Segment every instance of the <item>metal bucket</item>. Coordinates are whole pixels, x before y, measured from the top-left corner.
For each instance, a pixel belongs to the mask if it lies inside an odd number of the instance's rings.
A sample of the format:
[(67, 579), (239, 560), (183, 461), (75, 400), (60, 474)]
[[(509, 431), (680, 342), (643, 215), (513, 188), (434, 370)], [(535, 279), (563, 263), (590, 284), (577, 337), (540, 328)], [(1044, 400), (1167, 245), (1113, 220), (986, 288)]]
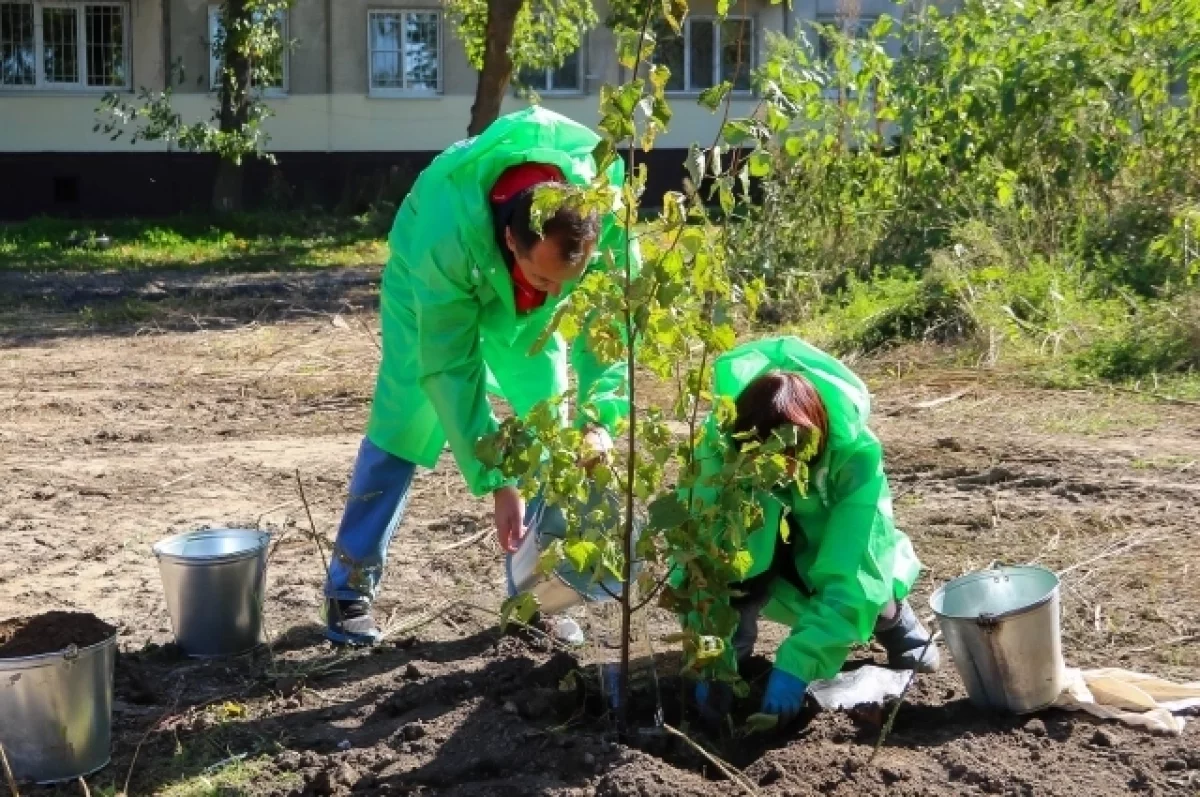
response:
[(263, 642), (262, 606), (268, 534), (260, 531), (239, 529), (211, 529), (172, 536), (157, 543), (153, 549), (158, 560), (166, 599), (177, 643), (187, 655), (195, 657), (215, 657), (247, 653)]
[(16, 779), (45, 783), (70, 780), (91, 774), (110, 763), (111, 723), (116, 634), (106, 640), (82, 649), (72, 646), (62, 651), (25, 657), (0, 659), (0, 740)]
[[(527, 533), (517, 551), (506, 558), (506, 571), (509, 595), (530, 591), (538, 600), (541, 611), (552, 615), (571, 607), (585, 603), (613, 600), (611, 595), (621, 596), (622, 583), (612, 577), (593, 583), (592, 573), (580, 573), (569, 561), (560, 562), (551, 573), (538, 573), (538, 562), (541, 555), (556, 540), (564, 539), (567, 534), (567, 521), (562, 509), (536, 499), (530, 503), (526, 519)], [(614, 517), (619, 517), (619, 499), (615, 494), (594, 491), (581, 511), (587, 513), (599, 507), (602, 501), (608, 502)], [(642, 524), (635, 519), (634, 538), (639, 535)], [(638, 570), (635, 561), (634, 574)]]
[(1061, 648), (1059, 582), (1056, 574), (1039, 567), (1004, 567), (970, 574), (946, 583), (931, 596), (930, 605), (936, 614), (947, 645), (973, 705), (1021, 714), (1044, 708), (1055, 701), (1063, 689), (1063, 664)]

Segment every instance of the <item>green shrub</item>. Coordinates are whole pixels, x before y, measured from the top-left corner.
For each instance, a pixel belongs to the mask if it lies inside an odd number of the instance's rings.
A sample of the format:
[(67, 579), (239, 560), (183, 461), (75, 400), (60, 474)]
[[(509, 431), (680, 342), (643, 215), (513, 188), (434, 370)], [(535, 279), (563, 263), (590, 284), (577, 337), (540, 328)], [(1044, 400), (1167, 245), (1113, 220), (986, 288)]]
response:
[(1151, 304), (1131, 314), (1126, 324), (1111, 329), (1108, 337), (1080, 355), (1077, 363), (1084, 371), (1110, 381), (1200, 371), (1200, 294), (1191, 292), (1172, 301)]

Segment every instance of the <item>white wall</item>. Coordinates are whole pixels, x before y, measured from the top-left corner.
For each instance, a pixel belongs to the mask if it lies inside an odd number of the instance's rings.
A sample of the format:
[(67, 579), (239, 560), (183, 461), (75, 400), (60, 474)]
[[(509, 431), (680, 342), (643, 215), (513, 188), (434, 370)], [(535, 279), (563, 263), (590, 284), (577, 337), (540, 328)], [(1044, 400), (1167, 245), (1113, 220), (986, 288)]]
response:
[[(433, 99), (373, 99), (362, 95), (342, 94), (334, 95), (296, 95), (269, 101), (276, 114), (267, 124), (272, 151), (372, 151), (395, 150), (437, 151), (465, 137), (473, 98), (465, 95), (448, 95)], [(99, 97), (92, 95), (41, 94), (24, 96), (0, 95), (0, 152), (80, 151), (84, 152), (127, 151), (132, 148), (126, 137), (114, 142), (100, 133), (92, 133)], [(657, 147), (686, 147), (694, 141), (711, 144), (719, 119), (688, 96), (672, 99), (674, 114), (670, 132), (659, 139)], [(580, 97), (545, 98), (544, 106), (592, 126), (598, 121), (599, 95), (592, 94)], [(206, 118), (211, 112), (215, 100), (209, 95), (175, 95), (174, 106), (187, 120)], [(733, 116), (750, 114), (755, 104), (750, 101), (736, 101), (733, 108)], [(141, 143), (132, 149), (146, 151), (165, 151), (165, 144)], [(517, 98), (507, 100), (505, 111), (517, 110), (528, 103)]]

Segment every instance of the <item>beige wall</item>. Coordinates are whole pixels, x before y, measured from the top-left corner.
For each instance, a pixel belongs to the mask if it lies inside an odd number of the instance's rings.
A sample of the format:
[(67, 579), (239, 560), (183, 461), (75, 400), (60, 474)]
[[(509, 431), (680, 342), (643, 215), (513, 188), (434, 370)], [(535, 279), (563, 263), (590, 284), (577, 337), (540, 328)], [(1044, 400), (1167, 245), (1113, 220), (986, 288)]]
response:
[[(272, 149), (283, 151), (398, 150), (438, 150), (465, 136), (476, 77), (450, 24), (443, 20), (443, 95), (427, 98), (375, 98), (367, 96), (367, 13), (369, 9), (440, 7), (438, 0), (296, 0), (289, 21), (289, 36), (297, 42), (289, 61), (290, 89), (287, 96), (269, 100), (275, 115), (267, 124)], [(176, 109), (188, 120), (209, 118), (215, 100), (208, 87), (207, 0), (130, 0), (133, 87), (162, 88), (164, 79), (163, 2), (170, 2), (170, 59), (182, 59), (187, 81), (176, 89)], [(110, 142), (107, 137), (92, 133), (99, 93), (67, 95), (58, 92), (0, 93), (0, 151), (104, 151), (129, 149), (128, 141)], [(546, 106), (589, 124), (596, 122), (600, 86), (620, 79), (611, 32), (601, 26), (588, 33), (585, 58), (585, 94), (577, 96), (543, 98)], [(660, 147), (685, 147), (695, 141), (712, 141), (718, 118), (683, 98), (673, 104), (674, 116), (670, 132), (659, 141)], [(768, 0), (737, 0), (733, 10), (754, 16), (760, 54), (768, 30), (784, 30), (784, 5), (771, 5)], [(835, 11), (837, 0), (802, 0), (795, 3), (794, 18), (800, 21)], [(890, 0), (862, 0), (864, 14), (896, 11)], [(696, 14), (713, 13), (716, 0), (694, 0), (691, 11)], [(736, 101), (733, 114), (750, 113), (753, 102)], [(505, 110), (521, 108), (526, 102), (510, 96)], [(164, 145), (144, 143), (138, 149), (163, 150)], [(327, 55), (330, 41), (335, 55), (330, 65)], [(329, 9), (334, 17), (331, 31), (327, 24)]]

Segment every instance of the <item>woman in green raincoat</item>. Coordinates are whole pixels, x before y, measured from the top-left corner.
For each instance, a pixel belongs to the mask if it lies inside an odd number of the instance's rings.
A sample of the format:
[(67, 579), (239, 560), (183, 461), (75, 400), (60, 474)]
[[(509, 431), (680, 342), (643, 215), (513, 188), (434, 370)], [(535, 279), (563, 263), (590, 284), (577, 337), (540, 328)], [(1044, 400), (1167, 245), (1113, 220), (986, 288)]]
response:
[[(471, 493), (493, 496), (499, 544), (512, 553), (524, 534), (525, 506), (516, 487), (475, 458), (475, 442), (498, 427), (486, 394), (501, 394), (519, 415), (568, 389), (568, 366), (576, 371), (579, 402), (578, 423), (589, 425), (585, 443), (593, 452), (608, 445), (607, 431), (627, 412), (626, 373), (623, 365), (603, 365), (587, 347), (585, 334), (569, 349), (558, 333), (535, 355), (529, 352), (586, 269), (604, 266), (607, 252), (620, 269), (636, 254), (616, 216), (624, 166), (618, 158), (606, 175), (613, 188), (613, 211), (598, 219), (565, 206), (544, 221), (541, 234), (534, 232), (530, 214), (535, 189), (548, 183), (587, 185), (597, 176), (592, 153), (600, 138), (586, 127), (542, 108), (533, 107), (497, 119), (482, 135), (453, 144), (424, 170), (398, 212), (389, 239), (390, 253), (381, 288), (382, 356), (369, 424), (357, 458), (325, 588), (326, 636), (338, 643), (373, 644), (381, 635), (369, 611), (382, 575), (391, 536), (402, 519), (416, 467), (433, 468), (447, 443)], [(578, 637), (577, 627), (559, 635)]]
[[(837, 675), (853, 646), (875, 637), (887, 651), (890, 667), (931, 671), (938, 667), (938, 652), (905, 599), (921, 569), (908, 537), (896, 529), (880, 441), (868, 428), (870, 401), (865, 384), (840, 361), (795, 337), (775, 337), (745, 344), (722, 355), (714, 363), (714, 393), (733, 400), (737, 410), (730, 429), (719, 430), (711, 417), (707, 434), (730, 434), (733, 446), (748, 439), (765, 441), (789, 424), (802, 433), (817, 432), (816, 452), (808, 462), (809, 480), (804, 492), (794, 484), (754, 496), (763, 510), (764, 523), (746, 540), (752, 566), (735, 588), (733, 606), (741, 618), (728, 646), (741, 661), (752, 653), (760, 614), (793, 629), (777, 650), (762, 706), (764, 712), (790, 718), (800, 711), (808, 683)], [(727, 688), (700, 683), (696, 699), (705, 713), (724, 713), (730, 698)], [(721, 460), (713, 445), (702, 444), (701, 461)]]

